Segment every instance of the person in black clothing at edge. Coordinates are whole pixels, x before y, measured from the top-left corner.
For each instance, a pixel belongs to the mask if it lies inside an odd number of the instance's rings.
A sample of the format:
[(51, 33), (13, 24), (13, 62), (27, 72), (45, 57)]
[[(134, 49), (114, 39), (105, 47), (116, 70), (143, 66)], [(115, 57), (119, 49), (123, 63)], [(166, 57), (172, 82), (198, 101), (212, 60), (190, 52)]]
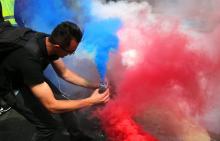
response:
[[(66, 67), (61, 58), (74, 53), (82, 37), (82, 33), (80, 29), (76, 24), (67, 21), (61, 23), (53, 30), (51, 35), (49, 35), (31, 30), (32, 29), (18, 27), (14, 27), (8, 22), (0, 21), (0, 48), (7, 46), (14, 49), (12, 50), (0, 60), (0, 96), (15, 110), (22, 115), (36, 127), (36, 132), (32, 138), (32, 141), (51, 141), (55, 132), (58, 128), (58, 124), (51, 114), (52, 113), (60, 113), (65, 125), (70, 134), (71, 140), (78, 141), (88, 141), (91, 139), (84, 135), (78, 128), (75, 122), (68, 122), (75, 119), (71, 111), (85, 107), (108, 102), (110, 93), (108, 88), (103, 94), (99, 94), (98, 89), (98, 84), (89, 82), (89, 81), (81, 77)], [(56, 87), (44, 76), (43, 72), (49, 63), (51, 64), (58, 75), (59, 76), (66, 81), (73, 84), (84, 87), (94, 89), (93, 93), (87, 98), (76, 100), (69, 100), (65, 99)], [(65, 124), (65, 120), (69, 123)], [(16, 95), (15, 92), (20, 94)]]
[(2, 6), (0, 1), (0, 22), (3, 22), (4, 20), (2, 13)]
[[(0, 96), (0, 117), (2, 115), (11, 109), (11, 107), (6, 104), (2, 99)], [(0, 0), (0, 22), (1, 24), (4, 20), (4, 18), (2, 14), (2, 5)]]

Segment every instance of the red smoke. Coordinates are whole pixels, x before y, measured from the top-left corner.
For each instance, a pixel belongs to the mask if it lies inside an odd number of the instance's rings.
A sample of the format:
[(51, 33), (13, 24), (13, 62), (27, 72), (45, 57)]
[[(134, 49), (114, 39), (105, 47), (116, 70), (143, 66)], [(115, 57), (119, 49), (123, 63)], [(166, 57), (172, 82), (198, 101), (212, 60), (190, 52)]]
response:
[[(180, 120), (193, 115), (199, 115), (203, 113), (203, 110), (206, 106), (206, 101), (207, 93), (206, 88), (203, 83), (204, 79), (206, 80), (208, 75), (213, 72), (218, 65), (214, 64), (202, 51), (195, 51), (189, 47), (192, 41), (187, 35), (179, 31), (178, 26), (170, 26), (168, 30), (164, 30), (161, 25), (163, 24), (146, 28), (143, 26), (135, 27), (137, 33), (139, 33), (138, 39), (132, 34), (122, 34), (126, 33), (134, 27), (124, 27), (119, 33), (119, 38), (121, 38), (119, 56), (112, 60), (110, 73), (115, 85), (116, 95), (112, 101), (104, 107), (101, 113), (101, 120), (110, 141), (147, 141), (156, 140), (147, 133), (135, 120), (146, 112), (151, 107), (155, 105), (158, 107), (166, 107), (171, 112)], [(130, 67), (124, 66), (122, 62), (122, 56), (120, 56), (123, 52), (130, 49), (135, 49), (137, 53), (135, 60), (136, 64)], [(136, 44), (139, 46), (131, 46), (131, 44)], [(154, 132), (147, 131), (152, 134)], [(141, 44), (137, 41), (141, 41)]]
[(158, 141), (138, 126), (136, 122), (132, 119), (132, 115), (124, 109), (121, 109), (120, 106), (115, 103), (111, 103), (112, 106), (110, 106), (103, 111), (102, 110), (102, 114), (101, 118), (103, 122), (102, 123), (104, 129), (108, 136), (108, 140), (111, 141)]

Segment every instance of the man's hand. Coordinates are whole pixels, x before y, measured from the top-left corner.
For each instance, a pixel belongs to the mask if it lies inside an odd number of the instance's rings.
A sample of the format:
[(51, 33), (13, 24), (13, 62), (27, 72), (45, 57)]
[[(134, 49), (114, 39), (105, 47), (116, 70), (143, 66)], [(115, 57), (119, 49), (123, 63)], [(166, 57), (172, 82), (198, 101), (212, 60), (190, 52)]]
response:
[(99, 91), (99, 89), (96, 89), (89, 98), (89, 101), (90, 99), (91, 103), (96, 104), (103, 103), (107, 103), (109, 101), (110, 97), (108, 96), (110, 96), (109, 89), (105, 89), (107, 90), (101, 94), (97, 91)]

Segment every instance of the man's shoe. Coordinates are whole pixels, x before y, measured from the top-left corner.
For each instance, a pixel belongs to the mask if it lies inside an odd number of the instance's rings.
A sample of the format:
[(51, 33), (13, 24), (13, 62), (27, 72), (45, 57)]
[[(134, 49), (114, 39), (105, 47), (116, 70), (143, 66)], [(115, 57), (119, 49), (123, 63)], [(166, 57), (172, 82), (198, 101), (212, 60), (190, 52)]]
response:
[(7, 112), (11, 109), (11, 107), (7, 105), (4, 105), (0, 107), (0, 115), (2, 115)]
[(2, 115), (3, 108), (1, 106), (0, 109), (0, 115)]

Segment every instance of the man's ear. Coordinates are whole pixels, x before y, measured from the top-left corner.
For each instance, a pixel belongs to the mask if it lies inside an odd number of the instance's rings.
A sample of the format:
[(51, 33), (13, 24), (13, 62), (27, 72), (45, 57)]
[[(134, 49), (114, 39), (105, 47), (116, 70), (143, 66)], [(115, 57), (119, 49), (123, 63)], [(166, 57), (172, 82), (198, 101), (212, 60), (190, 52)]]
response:
[(54, 44), (55, 49), (56, 48), (60, 48), (60, 45), (56, 44)]

